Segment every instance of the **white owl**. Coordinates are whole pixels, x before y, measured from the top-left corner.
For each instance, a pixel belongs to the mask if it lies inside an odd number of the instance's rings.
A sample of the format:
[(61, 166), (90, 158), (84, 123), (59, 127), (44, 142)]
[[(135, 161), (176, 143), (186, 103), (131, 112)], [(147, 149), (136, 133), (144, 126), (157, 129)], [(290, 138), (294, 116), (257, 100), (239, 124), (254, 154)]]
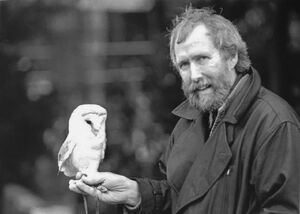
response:
[(84, 174), (89, 172), (93, 172), (97, 171), (100, 163), (104, 158), (105, 149), (106, 145), (106, 139), (105, 124), (107, 116), (107, 111), (102, 107), (98, 105), (92, 104), (85, 104), (77, 107), (72, 113), (69, 120), (69, 132), (67, 137), (61, 147), (58, 154), (58, 163), (59, 171), (63, 172), (66, 176), (70, 177), (75, 176), (77, 172), (81, 172)]

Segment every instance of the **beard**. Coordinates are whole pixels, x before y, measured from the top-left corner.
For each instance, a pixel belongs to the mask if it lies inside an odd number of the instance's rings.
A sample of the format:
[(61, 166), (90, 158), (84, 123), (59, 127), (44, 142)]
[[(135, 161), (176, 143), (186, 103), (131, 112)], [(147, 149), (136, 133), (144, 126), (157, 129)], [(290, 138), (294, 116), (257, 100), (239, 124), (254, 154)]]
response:
[[(216, 110), (220, 108), (224, 103), (230, 91), (232, 84), (228, 77), (225, 75), (227, 71), (223, 71), (220, 75), (216, 76), (207, 76), (200, 78), (195, 81), (191, 80), (187, 81), (182, 81), (182, 89), (186, 97), (191, 105), (204, 112), (211, 112)], [(212, 91), (208, 93), (201, 91), (201, 88), (205, 88), (209, 88), (207, 89)]]

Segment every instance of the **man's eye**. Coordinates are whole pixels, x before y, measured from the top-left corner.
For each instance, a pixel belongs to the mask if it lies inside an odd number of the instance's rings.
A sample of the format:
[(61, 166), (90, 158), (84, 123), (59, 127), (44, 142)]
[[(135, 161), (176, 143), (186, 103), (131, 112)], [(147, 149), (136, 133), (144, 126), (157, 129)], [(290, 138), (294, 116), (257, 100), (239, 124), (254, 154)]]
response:
[(196, 56), (196, 61), (199, 62), (203, 62), (209, 59), (209, 57), (207, 56), (198, 56), (197, 58)]
[(188, 62), (181, 62), (179, 65), (180, 70), (186, 70), (188, 68), (189, 64)]

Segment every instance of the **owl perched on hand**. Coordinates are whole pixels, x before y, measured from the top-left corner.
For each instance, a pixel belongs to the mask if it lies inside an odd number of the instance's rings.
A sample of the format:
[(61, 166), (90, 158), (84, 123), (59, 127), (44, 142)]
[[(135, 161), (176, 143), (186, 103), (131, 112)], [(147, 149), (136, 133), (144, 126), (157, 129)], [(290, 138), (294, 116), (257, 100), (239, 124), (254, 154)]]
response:
[(77, 172), (85, 173), (98, 171), (98, 167), (100, 163), (104, 158), (106, 143), (105, 123), (107, 116), (107, 111), (102, 107), (98, 105), (92, 104), (85, 104), (77, 107), (72, 113), (69, 120), (69, 132), (67, 137), (61, 147), (58, 154), (58, 163), (59, 171), (63, 172), (66, 176), (70, 177), (75, 176)]

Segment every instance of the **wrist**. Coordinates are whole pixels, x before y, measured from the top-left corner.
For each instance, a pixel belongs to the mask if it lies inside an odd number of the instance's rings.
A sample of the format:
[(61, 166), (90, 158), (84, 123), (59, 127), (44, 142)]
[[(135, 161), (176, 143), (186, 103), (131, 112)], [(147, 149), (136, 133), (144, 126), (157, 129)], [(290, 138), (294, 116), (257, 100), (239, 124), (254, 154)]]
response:
[(128, 182), (128, 186), (129, 188), (127, 200), (125, 204), (126, 207), (130, 209), (137, 209), (141, 202), (141, 196), (139, 190), (138, 183), (136, 181), (129, 179)]

